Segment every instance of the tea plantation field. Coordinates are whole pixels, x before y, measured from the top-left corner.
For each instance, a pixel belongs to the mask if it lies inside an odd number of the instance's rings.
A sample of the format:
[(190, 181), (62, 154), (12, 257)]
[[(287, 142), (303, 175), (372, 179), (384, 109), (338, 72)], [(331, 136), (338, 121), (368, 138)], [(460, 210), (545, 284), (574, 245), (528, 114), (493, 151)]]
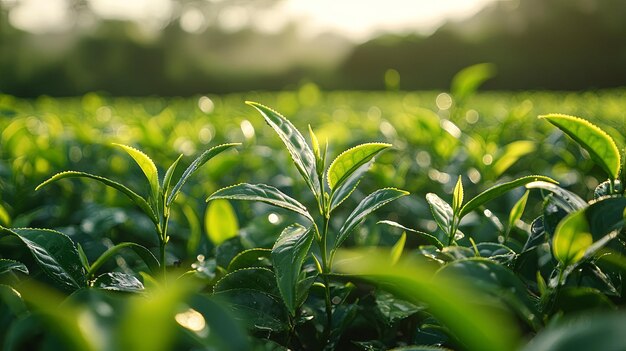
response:
[(0, 94), (0, 322), (0, 342), (5, 350), (284, 350), (626, 350), (623, 273), (626, 268), (624, 220), (623, 157), (626, 140), (626, 90), (576, 93), (538, 92), (443, 93), (439, 92), (323, 92), (311, 83), (294, 90), (273, 93), (255, 92), (220, 96), (121, 98), (90, 94), (81, 97), (22, 99)]

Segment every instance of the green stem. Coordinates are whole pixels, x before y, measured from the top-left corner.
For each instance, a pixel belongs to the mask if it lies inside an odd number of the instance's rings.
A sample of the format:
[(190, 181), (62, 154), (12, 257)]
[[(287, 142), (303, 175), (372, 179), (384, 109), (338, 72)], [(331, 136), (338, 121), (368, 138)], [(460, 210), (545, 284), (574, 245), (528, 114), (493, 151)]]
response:
[(161, 245), (160, 250), (161, 256), (162, 272), (164, 281), (165, 283), (166, 275), (166, 255), (165, 248), (169, 239), (168, 235), (167, 234), (168, 230), (169, 214), (169, 210), (168, 212), (164, 217), (164, 223), (162, 235), (162, 239), (160, 243)]
[(460, 222), (455, 215), (453, 218), (452, 224), (450, 230), (450, 232), (448, 236), (448, 246), (451, 246), (454, 241), (454, 239), (458, 226), (458, 222)]

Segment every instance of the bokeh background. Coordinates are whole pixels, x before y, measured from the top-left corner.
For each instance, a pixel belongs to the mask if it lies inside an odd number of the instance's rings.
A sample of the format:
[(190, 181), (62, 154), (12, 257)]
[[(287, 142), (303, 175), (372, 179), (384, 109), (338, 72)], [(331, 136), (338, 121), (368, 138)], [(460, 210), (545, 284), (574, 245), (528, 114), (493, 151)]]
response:
[(382, 1), (328, 0), (0, 0), (0, 92), (22, 97), (80, 95), (93, 91), (114, 96), (183, 96), (261, 90), (293, 89), (310, 82), (325, 90), (446, 89), (453, 75), (463, 67), (482, 62), (492, 62), (498, 71), (496, 77), (485, 84), (485, 90), (584, 90), (624, 86), (626, 78), (626, 2), (622, 0), (390, 0)]

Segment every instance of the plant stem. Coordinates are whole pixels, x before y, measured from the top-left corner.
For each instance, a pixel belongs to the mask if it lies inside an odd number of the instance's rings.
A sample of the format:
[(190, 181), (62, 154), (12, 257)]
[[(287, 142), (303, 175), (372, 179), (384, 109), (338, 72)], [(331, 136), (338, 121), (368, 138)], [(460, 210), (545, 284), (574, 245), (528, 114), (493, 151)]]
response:
[[(327, 238), (329, 223), (329, 214), (324, 210), (323, 217), (323, 230), (320, 236), (319, 244), (322, 261), (322, 277), (325, 288), (325, 306), (327, 319), (323, 334), (324, 336), (325, 342), (328, 342), (332, 325), (332, 308), (330, 288), (330, 283), (328, 277), (328, 273), (330, 273), (330, 262), (327, 247)], [(322, 207), (325, 208), (325, 207), (322, 203)]]
[(159, 234), (160, 246), (160, 259), (162, 271), (163, 278), (164, 284), (166, 281), (166, 253), (165, 248), (169, 238), (167, 234), (169, 218), (169, 209), (164, 210), (163, 223), (163, 227)]

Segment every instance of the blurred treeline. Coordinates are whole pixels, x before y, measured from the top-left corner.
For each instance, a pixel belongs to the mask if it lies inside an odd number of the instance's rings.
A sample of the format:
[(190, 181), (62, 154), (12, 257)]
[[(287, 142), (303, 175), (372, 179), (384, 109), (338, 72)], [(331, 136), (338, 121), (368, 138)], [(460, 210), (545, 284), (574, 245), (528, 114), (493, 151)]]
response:
[[(626, 0), (509, 0), (495, 2), (469, 20), (444, 25), (430, 36), (386, 34), (361, 44), (355, 44), (335, 33), (328, 33), (312, 38), (302, 34), (296, 21), (274, 33), (259, 32), (254, 26), (246, 26), (234, 31), (209, 25), (194, 33), (183, 30), (180, 24), (180, 12), (155, 34), (147, 35), (136, 22), (101, 20), (85, 29), (45, 34), (34, 34), (13, 28), (8, 21), (10, 8), (0, 3), (0, 92), (21, 96), (68, 96), (97, 91), (118, 95), (186, 95), (198, 93), (221, 93), (255, 90), (277, 90), (311, 81), (326, 89), (439, 89), (448, 87), (451, 77), (462, 67), (481, 62), (493, 62), (498, 69), (497, 76), (485, 86), (489, 89), (542, 89), (575, 90), (626, 86)], [(244, 3), (253, 16), (263, 16), (262, 7), (273, 5), (274, 0)], [(220, 16), (219, 9), (205, 7), (205, 15)], [(79, 5), (77, 12), (83, 16), (89, 7)], [(194, 1), (180, 1), (181, 7)], [(232, 1), (223, 1), (221, 6), (227, 6)]]

